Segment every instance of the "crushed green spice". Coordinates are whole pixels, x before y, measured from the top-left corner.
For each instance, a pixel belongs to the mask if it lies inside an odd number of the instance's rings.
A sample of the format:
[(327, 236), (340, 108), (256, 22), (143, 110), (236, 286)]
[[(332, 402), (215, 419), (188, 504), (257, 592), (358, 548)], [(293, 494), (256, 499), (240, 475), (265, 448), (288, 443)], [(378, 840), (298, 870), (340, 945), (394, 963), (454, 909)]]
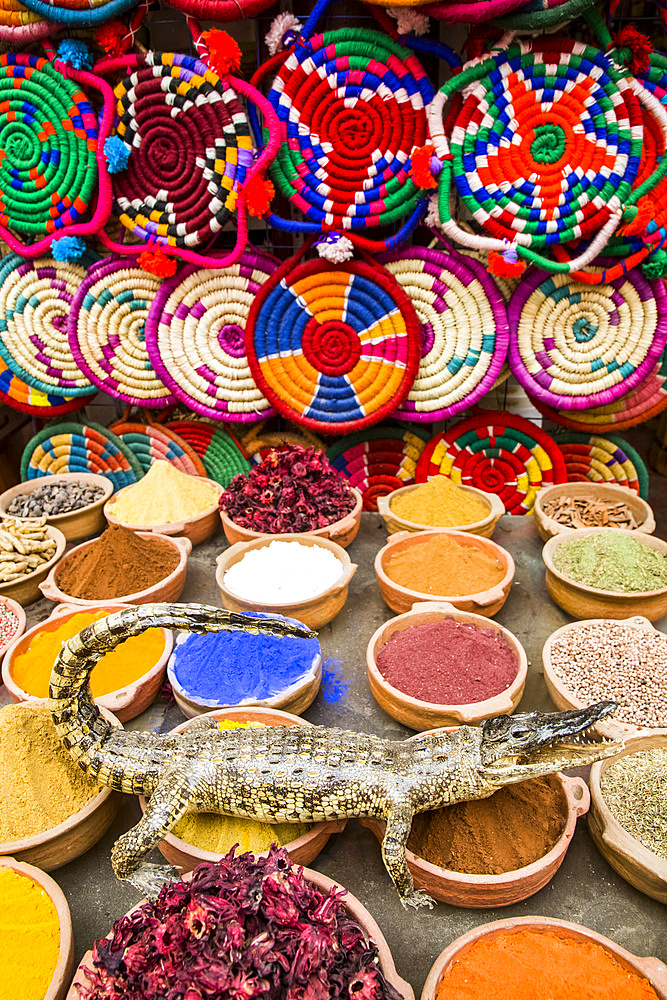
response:
[(630, 593), (639, 593), (659, 590), (667, 586), (667, 556), (641, 542), (633, 535), (609, 529), (601, 533), (567, 541), (558, 545), (553, 556), (554, 567), (566, 577), (577, 583), (611, 592)]
[(603, 797), (611, 812), (622, 827), (652, 853), (667, 861), (667, 748), (657, 747), (621, 757), (607, 768), (601, 777), (600, 786)]

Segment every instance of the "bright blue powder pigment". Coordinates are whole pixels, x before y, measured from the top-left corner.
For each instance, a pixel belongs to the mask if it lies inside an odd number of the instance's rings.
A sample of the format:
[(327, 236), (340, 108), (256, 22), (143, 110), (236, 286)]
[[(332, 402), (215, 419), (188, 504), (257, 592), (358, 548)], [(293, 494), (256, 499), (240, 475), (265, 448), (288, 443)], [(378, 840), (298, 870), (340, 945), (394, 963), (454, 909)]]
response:
[(336, 703), (342, 699), (348, 691), (349, 685), (349, 681), (344, 681), (342, 667), (340, 662), (330, 658), (323, 663), (322, 684), (322, 693), (325, 702), (332, 703)]
[[(170, 660), (170, 669), (185, 693), (223, 705), (235, 705), (247, 699), (261, 700), (277, 695), (297, 681), (309, 671), (315, 657), (321, 653), (318, 639), (282, 638), (238, 632), (221, 632), (201, 635), (189, 634), (176, 644)], [(270, 616), (291, 622), (295, 620), (276, 615)], [(251, 613), (251, 617), (262, 618), (268, 615)]]

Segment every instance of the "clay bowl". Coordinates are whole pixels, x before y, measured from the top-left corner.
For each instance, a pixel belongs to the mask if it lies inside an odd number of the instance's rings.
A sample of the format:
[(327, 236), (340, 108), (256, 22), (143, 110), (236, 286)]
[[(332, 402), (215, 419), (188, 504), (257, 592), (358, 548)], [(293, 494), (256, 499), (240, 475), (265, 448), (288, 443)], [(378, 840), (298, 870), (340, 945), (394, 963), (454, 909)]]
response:
[[(515, 572), (515, 565), (511, 554), (494, 542), (466, 532), (447, 529), (429, 529), (418, 533), (400, 532), (390, 536), (386, 544), (377, 554), (375, 560), (375, 572), (383, 599), (391, 609), (400, 614), (409, 611), (416, 602), (443, 602), (451, 604), (460, 611), (471, 612), (491, 617), (498, 613), (507, 599)], [(448, 595), (433, 595), (420, 591), (406, 588), (394, 582), (387, 576), (386, 569), (390, 557), (400, 551), (404, 551), (415, 545), (422, 545), (430, 538), (445, 534), (464, 547), (482, 549), (499, 560), (506, 569), (504, 577), (498, 584), (484, 592), (456, 596)]]
[[(266, 535), (249, 542), (238, 542), (217, 556), (216, 582), (220, 590), (223, 607), (234, 612), (256, 611), (268, 614), (277, 614), (296, 619), (312, 629), (316, 629), (332, 621), (342, 609), (347, 599), (349, 583), (356, 571), (356, 565), (351, 563), (349, 556), (341, 546), (327, 538), (306, 533), (302, 534)], [(239, 597), (227, 589), (224, 584), (224, 575), (229, 568), (241, 560), (248, 551), (268, 546), (275, 540), (284, 541), (297, 541), (309, 547), (321, 547), (333, 552), (343, 565), (342, 575), (337, 582), (317, 596), (299, 602), (286, 605), (271, 605)]]
[(648, 503), (631, 490), (619, 485), (589, 482), (571, 482), (542, 488), (537, 492), (534, 507), (535, 522), (540, 538), (545, 542), (550, 538), (565, 531), (583, 529), (570, 529), (544, 513), (544, 504), (557, 497), (575, 498), (585, 496), (612, 503), (623, 502), (630, 508), (638, 524), (637, 528), (631, 530), (654, 533), (656, 525), (652, 509)]
[[(285, 849), (294, 863), (304, 865), (310, 863), (323, 850), (331, 835), (342, 831), (346, 825), (346, 819), (314, 824), (306, 834), (285, 845)], [(243, 722), (256, 722), (268, 726), (310, 726), (311, 724), (300, 718), (282, 711), (266, 708), (243, 708), (239, 707), (206, 713), (209, 717), (219, 720), (227, 720)], [(200, 863), (219, 861), (222, 855), (200, 849), (169, 833), (158, 846), (159, 850), (168, 861), (186, 871), (190, 871)], [(174, 728), (173, 733), (181, 733), (188, 727), (186, 722)], [(146, 807), (146, 798), (139, 795), (139, 802), (143, 813)], [(259, 852), (258, 856), (265, 856), (266, 852)]]
[[(455, 961), (464, 955), (478, 939), (487, 935), (526, 928), (557, 932), (558, 936), (593, 942), (601, 946), (623, 966), (632, 972), (648, 979), (661, 1000), (667, 1000), (667, 966), (657, 959), (650, 957), (646, 958), (633, 955), (609, 939), (581, 925), (551, 917), (523, 916), (482, 924), (456, 939), (438, 956), (429, 973), (420, 1000), (435, 1000), (442, 977)], [(501, 976), (503, 970), (497, 970)]]
[(12, 581), (0, 584), (0, 597), (7, 597), (24, 607), (37, 601), (41, 596), (40, 591), (44, 580), (51, 574), (63, 555), (66, 545), (66, 539), (63, 533), (57, 528), (47, 524), (46, 529), (46, 536), (56, 540), (56, 550), (53, 558), (22, 578)]
[[(343, 518), (326, 526), (307, 533), (309, 536), (327, 539), (336, 543), (343, 548), (347, 548), (354, 540), (360, 528), (363, 501), (362, 494), (356, 489), (352, 488), (352, 492), (355, 496), (355, 505), (351, 512)], [(287, 536), (280, 534), (268, 534), (241, 527), (229, 518), (225, 512), (220, 510), (220, 515), (225, 535), (231, 546), (237, 543), (267, 538), (274, 539), (281, 539)]]
[(105, 476), (92, 473), (62, 473), (53, 475), (44, 476), (29, 480), (7, 490), (0, 495), (0, 515), (5, 514), (10, 503), (18, 495), (30, 494), (41, 486), (59, 482), (81, 481), (91, 486), (99, 486), (105, 491), (98, 500), (91, 504), (78, 510), (56, 515), (45, 515), (47, 524), (54, 526), (62, 532), (68, 542), (80, 540), (101, 533), (106, 526), (103, 507), (113, 492), (113, 483)]
[[(565, 542), (595, 534), (614, 532), (621, 534), (637, 536), (638, 532), (631, 532), (608, 528), (593, 528), (562, 532), (550, 539), (543, 548), (542, 557), (546, 567), (546, 584), (548, 592), (555, 603), (573, 617), (579, 619), (605, 618), (622, 619), (641, 614), (650, 621), (655, 621), (667, 614), (667, 586), (651, 592), (626, 593), (606, 591), (572, 581), (554, 567), (553, 558), (557, 547)], [(641, 543), (667, 556), (667, 542), (649, 534), (642, 532), (640, 536)]]
[[(11, 857), (0, 857), (0, 865), (10, 869), (19, 875), (28, 878), (42, 888), (50, 898), (55, 908), (60, 928), (60, 936), (58, 960), (51, 981), (42, 1000), (63, 1000), (67, 993), (73, 966), (73, 938), (70, 911), (65, 897), (61, 889), (51, 878), (38, 868), (17, 861)], [(35, 946), (39, 948), (39, 938), (35, 939)]]
[(121, 525), (135, 531), (142, 532), (151, 532), (174, 537), (185, 537), (189, 539), (193, 547), (203, 542), (215, 534), (219, 527), (218, 510), (218, 499), (224, 490), (223, 486), (213, 480), (202, 477), (196, 477), (198, 481), (207, 483), (214, 487), (216, 492), (216, 498), (213, 504), (205, 511), (196, 517), (176, 522), (171, 522), (162, 525), (148, 526), (134, 525), (117, 519), (113, 514), (113, 507), (117, 499), (121, 497), (125, 492), (132, 489), (132, 485), (117, 492), (104, 506), (104, 515), (109, 524)]
[[(459, 490), (475, 496), (485, 502), (489, 509), (488, 515), (481, 520), (467, 524), (451, 526), (451, 530), (474, 534), (481, 537), (490, 538), (499, 520), (505, 513), (505, 506), (500, 497), (495, 494), (486, 492), (476, 488), (456, 484)], [(402, 531), (415, 532), (429, 530), (433, 527), (404, 519), (392, 511), (392, 503), (395, 498), (406, 495), (418, 488), (419, 484), (414, 484), (396, 490), (389, 494), (377, 497), (377, 509), (383, 520), (389, 535)]]
[(11, 637), (5, 642), (0, 644), (0, 661), (5, 654), (14, 641), (15, 641), (24, 633), (26, 626), (26, 616), (22, 606), (15, 601), (8, 598), (0, 596), (0, 607), (4, 607), (11, 611), (16, 617), (18, 623), (15, 631)]
[[(453, 725), (470, 724), (501, 714), (511, 714), (519, 703), (525, 686), (528, 663), (525, 651), (514, 635), (505, 628), (483, 616), (459, 611), (452, 604), (437, 602), (421, 602), (414, 605), (412, 610), (390, 620), (378, 628), (370, 640), (367, 649), (367, 672), (372, 693), (379, 705), (391, 716), (406, 726), (421, 731)], [(377, 654), (394, 634), (412, 626), (443, 620), (452, 620), (491, 630), (505, 639), (514, 652), (517, 663), (517, 674), (509, 688), (499, 694), (483, 701), (460, 705), (443, 705), (419, 700), (408, 695), (388, 683), (377, 667)]]
[[(121, 796), (106, 786), (90, 799), (79, 812), (69, 817), (59, 825), (28, 838), (0, 845), (0, 856), (11, 856), (22, 862), (33, 864), (46, 871), (56, 870), (81, 856), (99, 841), (111, 824), (119, 808)], [(103, 715), (117, 727), (121, 725), (107, 709), (99, 708)]]
[[(340, 885), (319, 872), (305, 868), (303, 870), (305, 878), (327, 895), (333, 889), (345, 891), (344, 904), (350, 916), (354, 920), (364, 929), (368, 937), (377, 946), (379, 965), (386, 980), (406, 1000), (415, 1000), (414, 992), (410, 984), (401, 978), (397, 973), (390, 949), (377, 923), (359, 900)], [(87, 981), (82, 971), (83, 966), (90, 966), (92, 962), (92, 952), (87, 950), (75, 974), (74, 979), (65, 1000), (79, 1000), (78, 984), (86, 984)], [(129, 912), (130, 914), (143, 905), (143, 900)], [(190, 877), (185, 875), (184, 881)]]
[[(125, 722), (138, 716), (152, 704), (163, 684), (168, 661), (173, 645), (173, 636), (170, 631), (163, 629), (164, 645), (163, 651), (155, 663), (147, 672), (125, 687), (108, 693), (97, 699), (96, 703), (113, 713), (119, 722)], [(14, 703), (22, 702), (35, 697), (22, 689), (14, 680), (13, 673), (15, 657), (26, 650), (35, 635), (49, 626), (69, 619), (83, 610), (81, 606), (59, 604), (54, 609), (48, 619), (34, 626), (23, 637), (18, 637), (10, 644), (2, 665), (2, 680)], [(109, 614), (131, 605), (116, 604), (101, 606)]]
[(74, 548), (57, 564), (52, 568), (44, 582), (40, 584), (39, 588), (44, 596), (53, 601), (84, 607), (111, 607), (120, 603), (138, 605), (156, 602), (170, 602), (177, 601), (183, 590), (185, 583), (188, 556), (193, 548), (188, 538), (172, 538), (168, 536), (150, 532), (136, 532), (139, 537), (149, 539), (159, 538), (166, 544), (176, 549), (179, 555), (179, 561), (175, 569), (161, 581), (151, 587), (137, 593), (126, 595), (119, 595), (113, 599), (103, 600), (87, 600), (69, 595), (61, 590), (56, 583), (56, 576), (61, 563), (65, 563), (74, 553), (94, 544), (96, 540), (86, 542)]
[[(614, 869), (628, 882), (645, 894), (667, 905), (667, 862), (652, 852), (627, 832), (615, 818), (606, 803), (600, 787), (601, 777), (609, 766), (621, 756), (659, 747), (667, 749), (667, 728), (649, 733), (643, 733), (627, 739), (625, 747), (618, 756), (592, 765), (590, 776), (591, 808), (588, 822), (589, 830), (600, 852)], [(667, 994), (667, 976), (664, 985)]]
[[(560, 711), (585, 708), (589, 706), (577, 698), (567, 685), (557, 674), (552, 664), (551, 651), (554, 642), (567, 633), (574, 633), (583, 626), (616, 622), (614, 620), (597, 618), (579, 622), (572, 622), (557, 629), (549, 636), (543, 648), (542, 654), (544, 678), (551, 698)], [(634, 725), (612, 720), (598, 722), (593, 728), (602, 736), (613, 738), (622, 738), (628, 734), (636, 734), (638, 727)], [(657, 632), (646, 617), (636, 616), (622, 621), (623, 626), (641, 631)], [(614, 697), (610, 692), (609, 698)]]

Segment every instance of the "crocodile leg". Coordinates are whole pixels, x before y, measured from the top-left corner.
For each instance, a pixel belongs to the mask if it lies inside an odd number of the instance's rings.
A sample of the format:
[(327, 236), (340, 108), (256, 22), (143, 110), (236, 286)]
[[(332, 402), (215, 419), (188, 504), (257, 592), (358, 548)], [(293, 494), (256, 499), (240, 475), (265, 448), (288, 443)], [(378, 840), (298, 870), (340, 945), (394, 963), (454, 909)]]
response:
[(157, 865), (141, 862), (148, 852), (159, 844), (185, 814), (199, 785), (212, 780), (212, 769), (210, 765), (191, 763), (186, 768), (171, 768), (164, 772), (149, 801), (142, 820), (117, 840), (112, 849), (111, 859), (115, 874), (118, 878), (129, 882), (150, 899), (156, 898), (164, 882), (180, 877), (178, 870), (170, 865)]
[(387, 814), (385, 834), (382, 843), (382, 854), (385, 866), (391, 877), (398, 892), (401, 903), (404, 908), (425, 906), (429, 908), (433, 908), (434, 900), (425, 892), (414, 888), (413, 878), (408, 866), (405, 852), (413, 817), (412, 809), (407, 805), (393, 805)]

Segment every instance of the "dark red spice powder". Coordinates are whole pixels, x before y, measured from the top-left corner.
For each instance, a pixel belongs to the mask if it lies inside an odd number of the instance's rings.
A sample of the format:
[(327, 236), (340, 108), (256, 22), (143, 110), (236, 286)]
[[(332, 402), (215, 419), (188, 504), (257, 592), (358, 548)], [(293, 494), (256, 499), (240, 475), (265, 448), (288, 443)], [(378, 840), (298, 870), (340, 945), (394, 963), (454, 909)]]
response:
[(508, 688), (516, 677), (518, 670), (518, 659), (506, 640), (489, 628), (483, 628), (451, 620), (414, 625), (394, 634), (376, 656), (377, 668), (390, 685), (411, 697), (436, 704), (450, 705), (469, 704), (495, 696)]

